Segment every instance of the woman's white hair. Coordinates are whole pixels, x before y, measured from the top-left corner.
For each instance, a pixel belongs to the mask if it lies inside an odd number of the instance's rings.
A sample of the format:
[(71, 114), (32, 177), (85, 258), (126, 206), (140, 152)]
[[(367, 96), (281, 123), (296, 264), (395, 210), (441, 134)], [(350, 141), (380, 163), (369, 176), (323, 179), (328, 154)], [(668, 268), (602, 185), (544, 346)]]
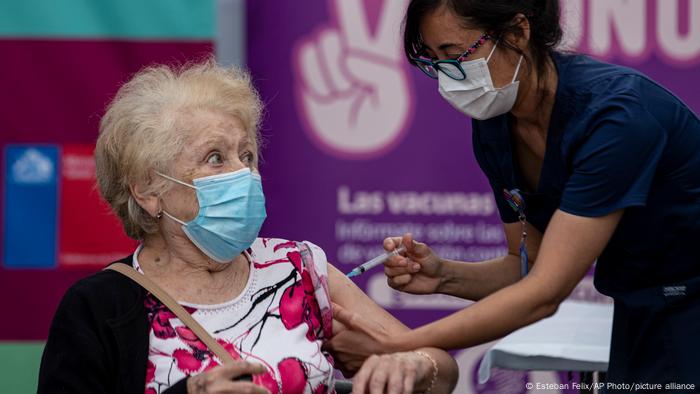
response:
[(249, 74), (236, 68), (219, 66), (212, 57), (204, 61), (176, 67), (164, 65), (155, 65), (143, 69), (120, 88), (100, 122), (100, 129), (95, 151), (97, 185), (101, 194), (121, 221), (127, 235), (135, 239), (143, 239), (144, 234), (158, 232), (157, 220), (139, 206), (131, 193), (130, 186), (137, 184), (146, 186), (144, 193), (161, 193), (167, 189), (167, 183), (158, 177), (152, 178), (152, 170), (167, 173), (173, 161), (185, 147), (186, 135), (178, 131), (175, 125), (178, 115), (186, 111), (195, 109), (216, 110), (235, 117), (241, 121), (253, 146), (254, 158), (253, 166), (257, 167), (259, 138), (258, 127), (261, 118), (262, 106), (258, 93), (252, 85)]

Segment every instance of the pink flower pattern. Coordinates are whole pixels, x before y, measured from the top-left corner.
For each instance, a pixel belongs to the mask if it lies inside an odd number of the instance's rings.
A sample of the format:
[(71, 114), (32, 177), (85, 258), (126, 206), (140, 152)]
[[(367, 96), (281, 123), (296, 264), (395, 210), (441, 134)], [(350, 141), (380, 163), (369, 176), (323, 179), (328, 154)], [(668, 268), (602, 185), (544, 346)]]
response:
[[(310, 393), (315, 394), (332, 393), (332, 357), (321, 350), (321, 346), (330, 335), (332, 318), (327, 283), (325, 255), (322, 260), (314, 253), (314, 264), (305, 265), (296, 242), (276, 239), (258, 239), (249, 250), (252, 258), (251, 275), (255, 269), (262, 281), (249, 298), (238, 300), (246, 306), (235, 313), (225, 313), (216, 321), (229, 322), (210, 332), (235, 359), (244, 359), (265, 365), (268, 369), (265, 374), (254, 376), (254, 382), (276, 394)], [(218, 360), (190, 329), (183, 325), (175, 315), (166, 308), (154, 297), (148, 294), (144, 301), (151, 330), (151, 342), (146, 373), (146, 394), (158, 394), (184, 377), (207, 371), (219, 365)], [(267, 338), (287, 335), (293, 341), (283, 348), (276, 347), (274, 357), (270, 357), (269, 350), (263, 349)], [(202, 324), (200, 318), (205, 315), (198, 314), (198, 308), (184, 306)], [(304, 327), (302, 337), (296, 337), (299, 327)], [(268, 283), (267, 278), (278, 278)], [(141, 269), (135, 259), (135, 268)]]

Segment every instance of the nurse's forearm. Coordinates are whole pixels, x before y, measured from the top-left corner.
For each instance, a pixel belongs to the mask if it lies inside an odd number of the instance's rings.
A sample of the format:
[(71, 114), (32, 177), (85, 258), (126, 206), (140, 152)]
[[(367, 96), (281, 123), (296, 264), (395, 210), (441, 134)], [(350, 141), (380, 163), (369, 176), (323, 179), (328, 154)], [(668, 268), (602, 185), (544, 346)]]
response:
[(502, 257), (481, 262), (471, 263), (447, 260), (443, 261), (443, 283), (439, 288), (437, 292), (476, 301), (516, 282), (520, 279), (520, 258), (510, 254)]
[(411, 349), (417, 347), (433, 346), (448, 350), (468, 347), (498, 339), (516, 330), (553, 314), (561, 301), (565, 298), (566, 294), (549, 293), (542, 289), (548, 287), (527, 276), (521, 281), (491, 295), (476, 303), (445, 318), (421, 327), (395, 338), (395, 342), (389, 345), (397, 350)]
[(513, 331), (553, 314), (561, 301), (566, 298), (585, 275), (594, 261), (602, 252), (623, 214), (622, 209), (601, 217), (582, 217), (557, 210), (551, 219), (534, 267), (525, 278), (486, 297), (480, 301), (443, 319), (424, 326), (410, 332), (400, 334), (387, 340), (388, 348), (398, 350), (419, 347), (432, 346), (447, 349), (465, 348), (490, 341), (505, 336)]

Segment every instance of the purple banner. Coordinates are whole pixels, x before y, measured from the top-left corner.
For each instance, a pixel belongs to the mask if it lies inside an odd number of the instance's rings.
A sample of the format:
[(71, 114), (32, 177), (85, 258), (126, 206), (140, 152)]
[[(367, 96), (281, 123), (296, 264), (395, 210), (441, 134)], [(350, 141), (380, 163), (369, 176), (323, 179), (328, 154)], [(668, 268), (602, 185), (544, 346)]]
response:
[[(309, 240), (323, 247), (332, 263), (344, 271), (382, 252), (381, 241), (387, 236), (412, 232), (415, 238), (428, 244), (442, 257), (474, 262), (506, 253), (504, 236), (492, 193), (472, 154), (470, 121), (439, 97), (437, 82), (409, 67), (402, 54), (400, 26), (407, 0), (308, 0), (303, 3), (271, 0), (248, 1), (247, 60), (268, 111), (262, 131), (265, 137), (261, 170), (268, 204), (268, 217), (262, 235)], [(639, 69), (675, 93), (696, 111), (700, 110), (700, 96), (696, 93), (700, 68), (700, 2), (682, 1), (571, 0), (562, 2), (566, 36), (562, 47)], [(390, 290), (380, 268), (356, 279), (370, 296), (409, 326), (421, 325), (467, 305), (465, 301), (439, 296), (413, 297)], [(488, 344), (457, 353), (461, 374), (457, 392), (527, 392), (524, 381), (563, 382), (560, 374), (541, 372), (528, 374), (502, 371), (494, 374), (487, 385), (476, 385), (475, 371)], [(589, 277), (574, 292), (573, 298), (606, 302), (593, 288)]]

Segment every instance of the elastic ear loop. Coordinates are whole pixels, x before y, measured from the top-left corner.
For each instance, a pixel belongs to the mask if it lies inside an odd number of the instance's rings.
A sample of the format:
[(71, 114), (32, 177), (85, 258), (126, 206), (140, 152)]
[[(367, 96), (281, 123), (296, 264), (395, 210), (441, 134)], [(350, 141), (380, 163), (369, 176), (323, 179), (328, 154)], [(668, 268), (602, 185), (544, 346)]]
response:
[(511, 82), (512, 83), (514, 83), (516, 80), (518, 76), (521, 65), (523, 59), (523, 55), (521, 55), (517, 65), (516, 68), (515, 73)]
[[(194, 186), (184, 182), (177, 179), (161, 173), (157, 171), (155, 171), (155, 173), (167, 179), (187, 187), (197, 190), (198, 189)], [(185, 225), (187, 224), (183, 221), (174, 217), (166, 211), (162, 209), (161, 210), (160, 214), (161, 213), (168, 217), (169, 218), (181, 224), (181, 225)]]
[(499, 40), (495, 41), (494, 45), (491, 51), (486, 59), (487, 64), (494, 53), (497, 46), (499, 42)]
[(186, 223), (176, 218), (170, 214), (166, 211), (165, 210), (161, 210), (162, 214), (163, 214), (169, 218), (181, 224), (182, 225), (186, 225)]
[[(519, 73), (519, 72), (523, 58), (522, 54), (520, 57), (513, 77), (511, 83), (515, 82)], [(496, 41), (493, 47), (486, 60), (487, 64), (489, 62), (499, 42), (500, 41)]]
[(193, 186), (194, 185), (189, 184), (177, 179), (161, 173), (157, 171), (155, 171), (155, 173), (167, 179), (187, 187), (197, 190), (197, 187)]

